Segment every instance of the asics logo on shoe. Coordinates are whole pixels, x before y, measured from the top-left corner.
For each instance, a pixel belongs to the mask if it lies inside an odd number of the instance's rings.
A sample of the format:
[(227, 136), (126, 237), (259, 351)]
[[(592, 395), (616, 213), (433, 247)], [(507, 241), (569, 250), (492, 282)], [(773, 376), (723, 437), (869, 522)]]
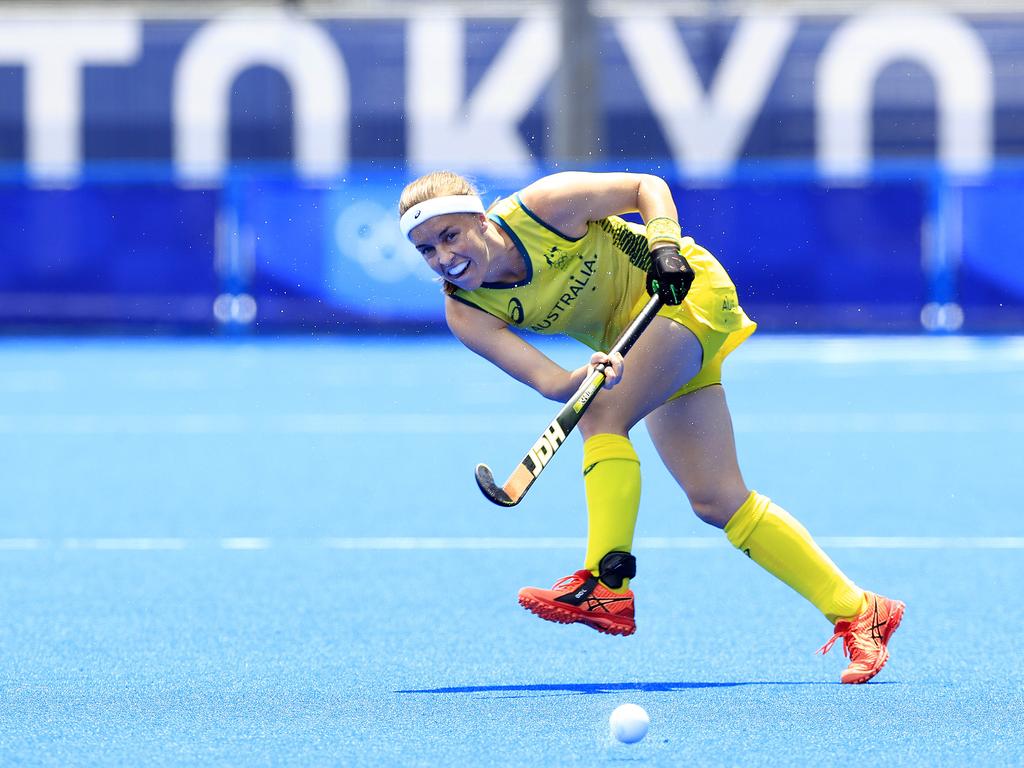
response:
[(611, 613), (611, 611), (608, 606), (617, 603), (630, 600), (626, 597), (608, 598), (603, 599), (592, 596), (587, 599), (587, 610), (602, 610)]
[(881, 618), (878, 608), (878, 603), (877, 599), (874, 599), (874, 622), (870, 627), (872, 639), (879, 643), (884, 643), (884, 637), (881, 631), (888, 623), (888, 616), (884, 619)]

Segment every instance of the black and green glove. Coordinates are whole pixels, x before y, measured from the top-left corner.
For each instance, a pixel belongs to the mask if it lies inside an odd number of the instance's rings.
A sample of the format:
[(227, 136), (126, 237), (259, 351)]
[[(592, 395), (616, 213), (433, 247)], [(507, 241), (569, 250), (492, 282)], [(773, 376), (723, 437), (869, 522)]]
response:
[(675, 245), (668, 244), (658, 246), (651, 250), (651, 264), (647, 274), (647, 290), (650, 295), (658, 294), (666, 305), (677, 305), (682, 303), (690, 288), (695, 276), (691, 267)]

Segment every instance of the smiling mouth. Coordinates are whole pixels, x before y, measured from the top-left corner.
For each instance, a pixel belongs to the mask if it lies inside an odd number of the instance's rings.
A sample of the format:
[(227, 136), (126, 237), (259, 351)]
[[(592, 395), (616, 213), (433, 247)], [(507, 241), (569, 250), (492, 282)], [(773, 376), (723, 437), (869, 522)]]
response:
[(452, 268), (446, 270), (446, 276), (456, 278), (462, 275), (468, 269), (469, 263), (468, 261), (464, 261)]

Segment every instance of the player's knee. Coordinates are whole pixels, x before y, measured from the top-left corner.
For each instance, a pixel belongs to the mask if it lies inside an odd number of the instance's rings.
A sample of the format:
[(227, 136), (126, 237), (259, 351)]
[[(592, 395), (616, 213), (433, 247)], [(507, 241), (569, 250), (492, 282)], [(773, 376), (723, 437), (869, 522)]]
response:
[(585, 440), (593, 435), (607, 433), (624, 434), (630, 426), (624, 423), (620, 413), (617, 413), (615, 409), (603, 406), (600, 400), (595, 400), (580, 421), (578, 427)]
[(696, 501), (691, 499), (691, 506), (695, 514), (701, 521), (719, 528), (723, 528), (727, 522), (730, 515), (726, 515), (720, 505), (704, 500)]
[(729, 492), (716, 489), (712, 491), (703, 493), (689, 493), (689, 498), (691, 506), (696, 516), (705, 523), (723, 529), (746, 497), (746, 491)]

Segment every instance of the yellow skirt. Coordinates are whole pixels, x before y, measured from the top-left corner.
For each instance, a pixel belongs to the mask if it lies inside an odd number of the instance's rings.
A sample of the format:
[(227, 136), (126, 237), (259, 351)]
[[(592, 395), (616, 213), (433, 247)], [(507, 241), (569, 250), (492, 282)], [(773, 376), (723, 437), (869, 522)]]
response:
[[(722, 364), (727, 356), (748, 338), (757, 329), (757, 324), (748, 317), (740, 305), (734, 284), (721, 264), (707, 251), (693, 242), (692, 238), (687, 237), (682, 240), (681, 252), (695, 272), (695, 279), (683, 303), (676, 306), (664, 306), (658, 314), (679, 323), (695, 334), (703, 349), (702, 367), (695, 376), (669, 398), (671, 400), (711, 385), (721, 384)], [(642, 295), (633, 308), (633, 316), (637, 314), (650, 297)]]

